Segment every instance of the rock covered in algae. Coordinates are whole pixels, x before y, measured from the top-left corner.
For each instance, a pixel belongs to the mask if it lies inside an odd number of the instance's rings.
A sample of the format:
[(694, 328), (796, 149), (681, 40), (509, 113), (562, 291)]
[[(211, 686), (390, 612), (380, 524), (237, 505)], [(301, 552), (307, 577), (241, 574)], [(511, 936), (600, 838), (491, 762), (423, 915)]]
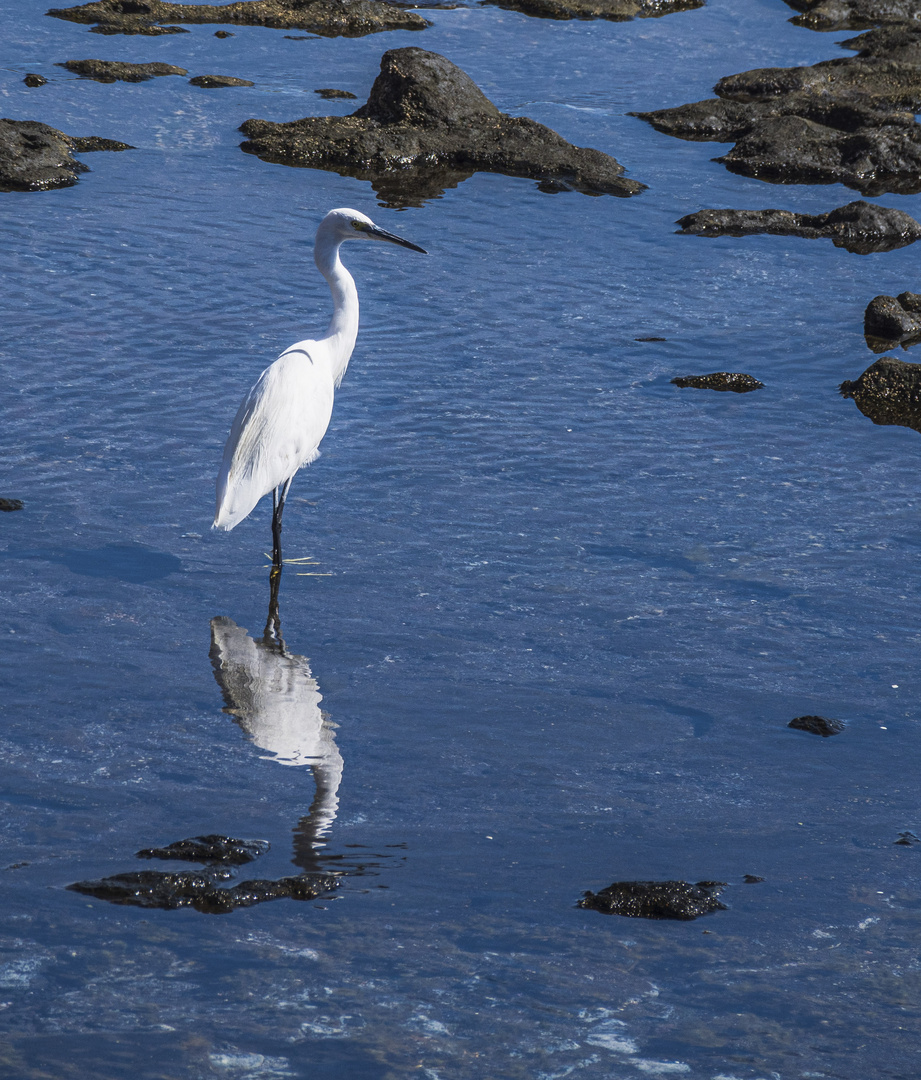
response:
[(866, 308), (864, 316), (864, 331), (868, 346), (876, 352), (880, 352), (899, 344), (907, 346), (921, 340), (921, 294), (903, 292), (897, 297), (882, 295), (875, 297)]
[(660, 17), (671, 13), (692, 10), (705, 6), (705, 0), (483, 0), (483, 2), (531, 16), (561, 20), (578, 19), (604, 19), (614, 21), (627, 21), (637, 18)]
[(419, 205), (481, 170), (537, 180), (544, 191), (574, 190), (595, 195), (631, 196), (646, 186), (623, 177), (624, 168), (615, 159), (597, 150), (575, 147), (549, 128), (527, 118), (515, 118), (501, 112), (462, 70), (441, 55), (412, 47), (386, 51), (366, 104), (348, 116), (309, 117), (284, 124), (250, 118), (239, 129), (248, 137), (241, 149), (275, 163), (324, 169), (370, 181), (379, 195), (391, 206)]
[(719, 160), (731, 171), (775, 183), (842, 183), (870, 196), (890, 192), (909, 194), (921, 190), (921, 128), (913, 117), (921, 108), (921, 38), (918, 27), (898, 25), (874, 30), (840, 44), (859, 53), (802, 67), (756, 69), (721, 79), (714, 88), (719, 97), (687, 105), (636, 114), (661, 131), (690, 140), (735, 141), (735, 146)]
[(74, 158), (72, 154), (94, 150), (112, 150), (131, 149), (127, 144), (94, 137), (74, 138), (41, 122), (5, 119), (0, 119), (0, 191), (40, 191), (72, 186), (81, 172), (88, 171), (88, 167)]
[(899, 425), (921, 432), (921, 364), (912, 364), (891, 356), (884, 356), (877, 360), (861, 374), (857, 380), (842, 382), (839, 389), (842, 396), (853, 399), (861, 412), (876, 424), (884, 426)]
[(677, 221), (681, 232), (707, 237), (767, 234), (831, 239), (836, 246), (860, 254), (889, 251), (906, 246), (921, 238), (921, 224), (904, 211), (858, 200), (823, 214), (802, 214), (777, 209), (757, 210), (707, 209), (683, 217)]
[(676, 377), (670, 381), (680, 388), (693, 388), (740, 393), (746, 393), (762, 388), (764, 384), (750, 375), (743, 373), (717, 372), (698, 376)]
[(693, 884), (682, 881), (629, 881), (615, 883), (596, 893), (587, 890), (576, 906), (604, 913), (636, 918), (690, 920), (718, 910), (725, 910), (725, 906), (716, 898), (725, 883), (708, 881)]
[(75, 22), (94, 24), (92, 31), (107, 34), (156, 34), (184, 32), (181, 26), (165, 25), (170, 23), (251, 25), (282, 29), (301, 29), (323, 36), (356, 37), (389, 30), (421, 30), (431, 24), (417, 13), (379, 0), (244, 0), (222, 5), (169, 3), (164, 0), (96, 0), (90, 3), (68, 8), (53, 8), (46, 14)]
[(160, 62), (134, 63), (93, 59), (63, 61), (58, 65), (82, 77), (105, 83), (120, 81), (135, 83), (149, 80), (155, 77), (162, 77), (172, 75), (187, 75), (186, 69)]

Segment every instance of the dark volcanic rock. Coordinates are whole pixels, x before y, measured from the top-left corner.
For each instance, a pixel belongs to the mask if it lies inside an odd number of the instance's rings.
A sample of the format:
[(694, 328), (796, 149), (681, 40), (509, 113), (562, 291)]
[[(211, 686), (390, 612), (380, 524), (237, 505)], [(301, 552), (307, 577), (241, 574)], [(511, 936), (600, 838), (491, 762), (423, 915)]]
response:
[(107, 151), (118, 152), (135, 148), (129, 144), (115, 140), (93, 136), (88, 137), (72, 137), (70, 141), (75, 152), (80, 153)]
[(725, 905), (715, 898), (725, 882), (700, 882), (695, 885), (682, 881), (634, 881), (630, 882), (616, 882), (597, 893), (587, 891), (578, 902), (577, 906), (611, 914), (638, 918), (690, 920), (717, 910), (725, 910)]
[(789, 21), (819, 31), (837, 31), (851, 29), (862, 29), (867, 27), (892, 23), (910, 23), (918, 18), (918, 0), (785, 0), (789, 6), (802, 14)]
[(34, 88), (43, 86), (47, 84), (47, 80), (39, 74), (33, 73), (27, 73), (23, 79), (23, 83), (30, 88)]
[(921, 38), (918, 27), (895, 26), (873, 31), (844, 43), (859, 55), (828, 60), (806, 67), (757, 69), (720, 79), (715, 88), (718, 98), (678, 107), (636, 114), (662, 131), (688, 140), (735, 141), (735, 147), (718, 160), (735, 172), (776, 183), (842, 183), (871, 196), (885, 192), (914, 193), (921, 190), (921, 128), (913, 117), (921, 108)]
[(637, 18), (659, 17), (675, 12), (691, 10), (705, 6), (705, 0), (481, 0), (486, 4), (490, 4), (531, 16), (561, 20), (578, 19), (605, 19), (613, 21), (627, 21)]
[(882, 295), (875, 297), (866, 308), (864, 318), (864, 331), (868, 346), (875, 352), (882, 352), (898, 344), (907, 347), (921, 339), (921, 295), (908, 292), (904, 292), (897, 297)]
[(839, 389), (842, 396), (853, 399), (861, 412), (875, 423), (882, 426), (899, 425), (921, 432), (921, 364), (912, 364), (891, 356), (883, 356), (864, 371), (857, 380), (843, 382)]
[(72, 157), (72, 141), (63, 133), (40, 122), (0, 119), (0, 191), (39, 191), (74, 185), (78, 173), (87, 171), (87, 166)]
[(836, 246), (861, 254), (887, 251), (906, 246), (921, 238), (921, 224), (902, 210), (856, 201), (824, 214), (802, 214), (773, 209), (756, 211), (750, 210), (714, 209), (702, 210), (679, 219), (680, 231), (706, 237), (755, 235), (764, 233), (812, 238), (830, 238)]
[(147, 81), (152, 78), (170, 75), (187, 75), (187, 70), (176, 66), (157, 62), (140, 64), (92, 59), (66, 61), (56, 64), (82, 77), (105, 83), (111, 83), (116, 81), (135, 82)]
[(356, 99), (356, 95), (348, 91), (331, 88), (323, 88), (317, 89), (313, 92), (324, 99)]
[(899, 834), (899, 839), (893, 842), (895, 845), (904, 846), (913, 846), (917, 844), (921, 844), (921, 839), (912, 832), (908, 831)]
[(207, 871), (162, 872), (153, 870), (132, 872), (91, 881), (77, 882), (67, 887), (71, 890), (119, 904), (170, 910), (185, 907), (192, 907), (201, 912), (218, 914), (276, 899), (312, 900), (338, 887), (341, 879), (332, 875), (305, 874), (272, 881), (246, 881), (229, 888), (220, 887), (219, 881), (228, 879), (231, 872), (211, 869)]
[(237, 87), (243, 86), (250, 87), (256, 85), (251, 81), (227, 76), (203, 75), (194, 77), (189, 80), (190, 84), (202, 88), (214, 88)]
[(804, 715), (789, 722), (788, 727), (825, 737), (829, 737), (840, 733), (845, 730), (845, 725), (841, 721), (813, 715)]
[(181, 27), (162, 25), (167, 23), (252, 25), (283, 29), (303, 29), (319, 35), (356, 37), (389, 30), (421, 30), (431, 24), (418, 14), (378, 0), (243, 0), (225, 5), (187, 4), (168, 3), (163, 0), (97, 0), (91, 3), (63, 9), (57, 8), (47, 11), (48, 15), (76, 22), (97, 24), (91, 28), (99, 33), (152, 34), (184, 32)]
[(751, 376), (743, 373), (716, 372), (707, 375), (683, 377), (675, 377), (670, 381), (675, 385), (681, 388), (691, 388), (710, 389), (718, 391), (729, 391), (739, 393), (747, 393), (761, 388), (765, 385)]
[(23, 509), (23, 501), (18, 499), (0, 498), (0, 511), (5, 512), (11, 512)]
[(371, 182), (378, 194), (391, 206), (419, 205), (480, 170), (539, 180), (541, 191), (577, 190), (588, 194), (634, 195), (645, 186), (622, 176), (624, 168), (613, 158), (596, 150), (576, 147), (548, 128), (527, 118), (514, 118), (498, 111), (464, 72), (442, 56), (412, 47), (386, 51), (367, 103), (349, 116), (310, 118), (280, 124), (251, 118), (239, 129), (248, 137), (241, 149), (275, 163), (331, 170)]
[(153, 858), (234, 865), (240, 865), (253, 861), (268, 851), (270, 846), (265, 840), (241, 840), (213, 834), (178, 841), (164, 847), (140, 850), (135, 857), (149, 859)]

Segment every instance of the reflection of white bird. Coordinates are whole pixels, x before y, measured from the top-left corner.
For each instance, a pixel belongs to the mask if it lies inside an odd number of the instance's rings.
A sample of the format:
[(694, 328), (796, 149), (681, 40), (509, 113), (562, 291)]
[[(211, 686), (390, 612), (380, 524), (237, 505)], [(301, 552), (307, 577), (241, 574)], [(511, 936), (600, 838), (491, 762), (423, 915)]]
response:
[(281, 563), (280, 533), (283, 508), (290, 483), (298, 470), (318, 457), (318, 448), (330, 421), (335, 390), (345, 373), (357, 336), (359, 307), (355, 282), (338, 257), (341, 244), (347, 240), (364, 239), (387, 241), (424, 253), (421, 248), (376, 226), (368, 217), (352, 209), (334, 209), (325, 216), (316, 233), (314, 256), (317, 267), (329, 284), (333, 301), (333, 315), (324, 338), (296, 342), (263, 372), (243, 402), (231, 427), (217, 481), (215, 528), (230, 530), (246, 517), (265, 494), (273, 493), (273, 563)]
[(317, 789), (307, 824), (302, 825), (302, 831), (315, 841), (326, 833), (335, 819), (338, 807), (338, 792), (343, 770), (343, 760), (335, 742), (335, 726), (319, 708), (322, 697), (306, 658), (286, 653), (283, 644), (273, 639), (254, 640), (231, 619), (221, 616), (211, 620), (211, 656), (215, 677), (223, 693), (226, 709), (257, 747), (268, 752), (266, 756), (285, 765), (312, 767)]

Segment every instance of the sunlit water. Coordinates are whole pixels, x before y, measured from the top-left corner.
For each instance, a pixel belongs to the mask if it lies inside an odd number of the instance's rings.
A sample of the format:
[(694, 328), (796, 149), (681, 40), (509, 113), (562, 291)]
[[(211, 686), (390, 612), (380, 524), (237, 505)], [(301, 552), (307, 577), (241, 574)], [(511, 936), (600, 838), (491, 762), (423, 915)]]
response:
[[(711, 160), (722, 148), (670, 139), (625, 113), (706, 98), (718, 77), (753, 67), (810, 63), (838, 54), (838, 39), (794, 27), (782, 0), (712, 0), (704, 10), (630, 23), (540, 21), (490, 7), (431, 12), (432, 29), (349, 40), (289, 40), (283, 31), (238, 27), (223, 41), (207, 26), (167, 38), (107, 37), (43, 16), (48, 0), (5, 0), (0, 113), (133, 143), (134, 152), (86, 155), (91, 171), (67, 191), (0, 195), (3, 412), (0, 496), (23, 498), (25, 510), (0, 516), (3, 694), (3, 871), (0, 1075), (18, 1078), (563, 1078), (904, 1078), (917, 1076), (921, 849), (893, 845), (900, 832), (918, 828), (919, 435), (874, 425), (836, 391), (872, 361), (860, 330), (871, 297), (918, 289), (916, 248), (862, 258), (821, 241), (768, 237), (708, 240), (673, 234), (675, 218), (708, 205), (824, 211), (858, 197), (843, 187), (775, 187), (730, 174)], [(351, 111), (311, 93), (321, 86), (352, 90), (363, 102), (385, 49), (410, 44), (443, 53), (467, 71), (501, 109), (545, 122), (575, 143), (612, 152), (650, 190), (631, 200), (540, 193), (532, 181), (480, 174), (419, 210), (380, 210), (367, 183), (268, 164), (239, 152), (239, 122)], [(286, 517), (286, 556), (313, 560), (285, 569), (280, 618), (305, 716), (303, 738), (246, 704), (231, 715), (211, 658), (213, 617), (254, 663), (268, 605), (266, 505), (229, 535), (210, 535), (214, 476), (232, 414), (256, 374), (287, 344), (326, 325), (328, 293), (311, 262), (312, 233), (323, 211), (342, 204), (362, 209), (432, 253), (351, 245), (345, 253), (362, 295), (363, 327), (319, 461), (296, 479)], [(272, 852), (240, 876), (283, 877), (313, 849), (351, 871), (335, 898), (310, 903), (281, 900), (222, 916), (118, 907), (65, 890), (69, 883), (141, 868), (134, 851), (209, 832), (270, 840)], [(582, 890), (631, 879), (725, 880), (727, 910), (691, 923), (631, 921), (575, 908)], [(87, 57), (166, 63), (254, 80), (253, 89), (199, 90), (177, 76), (134, 85), (80, 81), (53, 63)], [(671, 377), (718, 370), (750, 372), (766, 389), (742, 396), (674, 388)], [(806, 712), (845, 720), (846, 733), (823, 740), (785, 726)], [(921, 196), (878, 199), (921, 217)], [(41, 90), (22, 86), (27, 70), (50, 78)]]

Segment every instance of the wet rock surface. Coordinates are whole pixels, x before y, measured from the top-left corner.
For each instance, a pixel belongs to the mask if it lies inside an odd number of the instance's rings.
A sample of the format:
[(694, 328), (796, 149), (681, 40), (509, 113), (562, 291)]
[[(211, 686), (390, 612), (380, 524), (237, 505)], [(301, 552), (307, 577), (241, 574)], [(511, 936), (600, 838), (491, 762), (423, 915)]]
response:
[(205, 24), (214, 23), (259, 26), (271, 28), (308, 30), (318, 35), (356, 37), (389, 30), (422, 30), (430, 24), (420, 14), (377, 0), (243, 0), (225, 5), (179, 4), (156, 0), (98, 0), (94, 2), (67, 8), (53, 8), (46, 14), (74, 22), (91, 24), (94, 32), (109, 34), (156, 34), (185, 32), (181, 26), (163, 25), (172, 23)]
[(159, 77), (171, 75), (187, 75), (187, 70), (176, 66), (157, 62), (137, 64), (124, 62), (93, 59), (63, 61), (58, 65), (82, 77), (105, 83), (120, 81), (136, 83)]
[(204, 75), (194, 77), (189, 80), (190, 84), (198, 87), (207, 89), (233, 87), (251, 87), (255, 85), (252, 81), (228, 76)]
[(891, 356), (884, 356), (877, 360), (861, 374), (857, 380), (842, 382), (839, 389), (842, 396), (853, 399), (859, 410), (876, 424), (883, 426), (903, 426), (921, 432), (921, 364), (912, 364)]
[(913, 117), (921, 107), (921, 27), (897, 25), (872, 30), (841, 44), (858, 55), (827, 60), (808, 67), (756, 69), (721, 79), (715, 87), (718, 98), (677, 107), (634, 114), (666, 133), (689, 140), (735, 142), (735, 147), (718, 160), (734, 172), (775, 183), (842, 183), (872, 197), (886, 192), (913, 193), (921, 191), (921, 128)]
[(81, 172), (88, 171), (88, 167), (74, 158), (72, 153), (93, 150), (129, 149), (129, 145), (95, 137), (81, 138), (71, 137), (41, 122), (0, 119), (0, 191), (40, 191), (72, 186)]
[(707, 881), (694, 884), (682, 881), (633, 881), (629, 882), (616, 882), (597, 893), (586, 891), (576, 906), (601, 912), (635, 918), (691, 920), (726, 907), (716, 898), (725, 883)]
[(183, 840), (160, 848), (142, 849), (135, 857), (170, 859), (208, 863), (205, 870), (173, 871), (144, 870), (113, 875), (105, 878), (74, 883), (68, 886), (70, 890), (118, 904), (169, 910), (190, 907), (204, 913), (219, 914), (277, 899), (312, 900), (330, 892), (341, 885), (341, 875), (308, 872), (275, 880), (247, 880), (227, 888), (222, 884), (233, 879), (236, 866), (252, 861), (269, 850), (268, 842), (241, 840), (210, 834)]
[(23, 80), (22, 80), (25, 85), (31, 88), (35, 88), (43, 86), (47, 84), (47, 80), (39, 74), (33, 73), (27, 73)]
[(708, 209), (684, 216), (676, 222), (681, 232), (707, 237), (766, 234), (797, 236), (811, 239), (828, 238), (838, 247), (860, 254), (889, 251), (906, 246), (921, 238), (921, 224), (903, 211), (858, 200), (823, 214), (802, 214), (778, 209), (756, 210)]
[(314, 89), (314, 93), (325, 99), (356, 99), (356, 95), (348, 91), (331, 88)]
[(520, 12), (529, 16), (561, 20), (580, 19), (605, 19), (613, 21), (627, 21), (637, 18), (660, 17), (671, 13), (696, 9), (705, 6), (705, 0), (482, 0), (486, 4)]
[(875, 297), (866, 308), (864, 316), (864, 333), (869, 347), (876, 352), (883, 352), (896, 345), (902, 344), (904, 348), (921, 340), (921, 294), (903, 292), (897, 297), (882, 295)]
[(597, 150), (576, 147), (545, 126), (526, 118), (516, 118), (500, 112), (461, 69), (439, 54), (411, 47), (386, 51), (366, 104), (347, 117), (310, 117), (284, 124), (255, 119), (247, 120), (239, 129), (248, 137), (241, 149), (270, 162), (329, 170), (371, 182), (381, 199), (391, 206), (419, 205), (481, 170), (538, 180), (541, 191), (574, 190), (589, 194), (636, 195), (645, 185), (623, 178), (624, 168), (613, 158)]
[(825, 32), (842, 30), (857, 29), (890, 23), (910, 22), (918, 18), (917, 0), (784, 0), (788, 5), (802, 14), (790, 20), (795, 24)]
[(829, 737), (845, 731), (845, 724), (839, 720), (827, 718), (815, 715), (805, 715), (789, 721), (788, 727), (824, 737)]
[(12, 512), (24, 509), (23, 508), (23, 501), (18, 499), (0, 498), (0, 512)]
[(740, 393), (746, 393), (762, 388), (764, 384), (750, 375), (743, 373), (718, 372), (698, 376), (676, 377), (670, 381), (680, 388), (693, 388)]

